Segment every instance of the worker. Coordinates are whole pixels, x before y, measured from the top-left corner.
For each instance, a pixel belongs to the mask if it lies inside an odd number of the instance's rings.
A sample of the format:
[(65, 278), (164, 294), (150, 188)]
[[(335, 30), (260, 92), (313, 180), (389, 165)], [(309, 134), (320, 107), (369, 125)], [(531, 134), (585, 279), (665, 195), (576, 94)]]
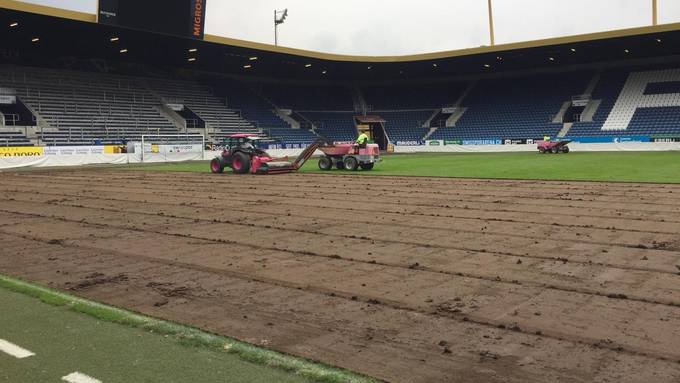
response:
[(365, 132), (361, 132), (358, 137), (356, 141), (356, 144), (361, 148), (366, 148), (366, 145), (369, 138), (368, 136)]
[(544, 141), (550, 141), (550, 136), (546, 136), (548, 135), (544, 136)]

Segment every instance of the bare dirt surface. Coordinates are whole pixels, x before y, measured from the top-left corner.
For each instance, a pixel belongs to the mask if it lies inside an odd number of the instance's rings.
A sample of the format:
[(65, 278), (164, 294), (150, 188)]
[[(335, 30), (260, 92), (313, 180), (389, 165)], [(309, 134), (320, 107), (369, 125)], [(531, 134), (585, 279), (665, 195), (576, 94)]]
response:
[(680, 382), (680, 185), (508, 181), (300, 174), (276, 176), (245, 176), (100, 170), (3, 173), (0, 188), (0, 272), (145, 314), (184, 323), (291, 354), (347, 368), (381, 379), (399, 382)]

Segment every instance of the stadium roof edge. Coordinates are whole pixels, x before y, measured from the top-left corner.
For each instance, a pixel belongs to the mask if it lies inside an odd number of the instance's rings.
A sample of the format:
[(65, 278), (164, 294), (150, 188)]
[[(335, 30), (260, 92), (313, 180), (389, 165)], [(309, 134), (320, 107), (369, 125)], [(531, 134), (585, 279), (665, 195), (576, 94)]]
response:
[[(640, 35), (676, 31), (680, 31), (680, 23), (671, 23), (654, 26), (645, 26), (608, 31), (551, 38), (495, 45), (419, 54), (391, 56), (369, 56), (334, 54), (279, 46), (207, 34), (204, 36), (204, 41), (213, 43), (274, 53), (278, 53), (339, 62), (368, 62), (383, 63), (412, 62), (443, 59), (481, 54), (510, 51), (520, 49), (546, 47), (550, 46)], [(85, 22), (96, 23), (98, 18), (95, 14), (73, 11), (14, 0), (0, 0), (0, 8), (4, 8), (19, 11)]]
[(584, 34), (559, 37), (487, 46), (409, 55), (387, 56), (368, 56), (333, 54), (278, 46), (206, 34), (205, 41), (216, 43), (277, 53), (281, 53), (333, 61), (368, 62), (405, 62), (433, 60), (488, 53), (503, 52), (517, 49), (534, 48), (573, 43), (649, 34), (674, 31), (680, 31), (680, 23), (671, 23), (654, 26), (647, 26)]
[(0, 8), (10, 9), (12, 10), (37, 14), (73, 20), (93, 23), (97, 22), (96, 14), (93, 14), (68, 10), (59, 8), (28, 3), (15, 0), (0, 0)]

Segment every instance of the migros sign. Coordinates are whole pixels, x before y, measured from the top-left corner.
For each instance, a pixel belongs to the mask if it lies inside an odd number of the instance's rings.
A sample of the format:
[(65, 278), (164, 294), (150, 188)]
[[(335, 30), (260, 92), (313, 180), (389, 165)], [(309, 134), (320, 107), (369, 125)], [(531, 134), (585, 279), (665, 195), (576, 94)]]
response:
[(202, 38), (203, 36), (205, 12), (205, 0), (192, 0), (192, 36), (196, 38)]

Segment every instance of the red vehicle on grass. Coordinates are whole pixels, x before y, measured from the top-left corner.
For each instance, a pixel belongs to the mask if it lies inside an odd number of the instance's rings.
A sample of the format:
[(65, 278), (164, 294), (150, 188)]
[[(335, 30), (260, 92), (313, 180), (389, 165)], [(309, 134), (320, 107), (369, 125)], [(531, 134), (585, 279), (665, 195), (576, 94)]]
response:
[(568, 140), (561, 140), (557, 141), (547, 140), (537, 141), (537, 147), (539, 152), (543, 154), (550, 153), (554, 154), (563, 153), (569, 153), (570, 149), (567, 145), (572, 141)]

